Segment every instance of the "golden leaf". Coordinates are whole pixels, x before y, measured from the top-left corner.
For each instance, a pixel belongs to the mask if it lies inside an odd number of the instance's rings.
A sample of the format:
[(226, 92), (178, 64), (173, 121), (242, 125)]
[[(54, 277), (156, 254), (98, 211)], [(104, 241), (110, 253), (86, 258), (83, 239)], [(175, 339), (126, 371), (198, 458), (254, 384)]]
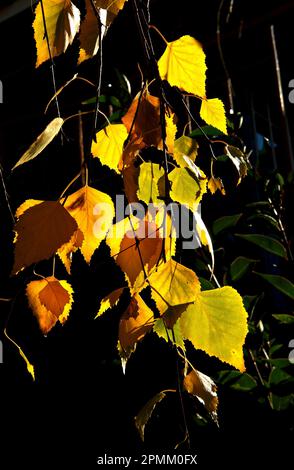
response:
[(168, 43), (165, 51), (158, 62), (159, 71), (161, 78), (168, 81), (171, 86), (175, 86), (180, 89), (200, 97), (205, 97), (206, 94), (205, 89), (206, 71), (205, 56), (201, 44), (191, 36), (185, 35), (174, 41)]
[(174, 159), (180, 167), (187, 167), (187, 162), (183, 159), (183, 155), (189, 158), (194, 162), (196, 157), (198, 153), (198, 144), (195, 139), (193, 139), (187, 136), (183, 135), (174, 142), (174, 150), (173, 157)]
[(41, 330), (45, 335), (53, 328), (58, 320), (62, 325), (67, 319), (72, 306), (73, 298), (73, 291), (71, 286), (65, 280), (58, 280), (53, 276), (42, 279), (33, 281), (32, 281), (27, 285), (26, 292), (29, 304), (38, 321)]
[(184, 387), (188, 393), (196, 396), (209, 412), (213, 419), (217, 421), (217, 410), (218, 404), (217, 387), (213, 380), (208, 376), (193, 368), (190, 373), (185, 376), (183, 383)]
[(187, 307), (186, 311), (181, 316), (179, 320), (184, 338), (189, 339), (195, 348), (204, 350), (207, 354), (218, 357), (222, 361), (226, 362), (243, 371), (245, 370), (242, 349), (248, 329), (247, 324), (247, 313), (244, 308), (242, 299), (236, 290), (231, 287), (227, 286), (217, 289), (200, 292), (197, 293), (195, 301)]
[(57, 252), (67, 271), (69, 275), (71, 273), (71, 269), (72, 253), (76, 252), (79, 248), (81, 248), (84, 238), (84, 236), (80, 229), (79, 229), (74, 232), (74, 233), (69, 241), (60, 247)]
[(212, 194), (216, 194), (214, 193), (218, 190), (220, 191), (222, 195), (224, 195), (226, 194), (224, 186), (222, 181), (221, 178), (212, 176), (209, 180), (207, 186), (211, 193)]
[(69, 213), (76, 221), (84, 237), (80, 250), (84, 257), (87, 263), (90, 263), (91, 258), (96, 248), (98, 248), (101, 242), (105, 237), (112, 223), (113, 218), (115, 214), (114, 206), (110, 196), (93, 188), (88, 186), (84, 186), (79, 190), (67, 197), (64, 206)]
[(119, 165), (121, 161), (123, 153), (123, 149), (124, 143), (128, 136), (128, 133), (125, 126), (122, 124), (109, 124), (108, 126), (100, 131), (96, 135), (96, 143), (94, 140), (92, 143), (91, 151), (94, 157), (98, 157), (102, 164), (107, 166), (115, 171), (119, 174)]
[(158, 198), (159, 194), (158, 185), (158, 181), (164, 174), (164, 169), (157, 164), (150, 162), (144, 162), (140, 165), (139, 170), (138, 189), (137, 194), (139, 199), (147, 204), (151, 202), (156, 204), (161, 202)]
[(153, 332), (157, 334), (158, 336), (166, 341), (174, 344), (178, 347), (185, 351), (185, 346), (184, 341), (179, 322), (176, 322), (172, 329), (167, 328), (166, 324), (165, 323), (164, 318), (158, 318), (155, 322), (153, 328)]
[(12, 169), (13, 171), (17, 167), (33, 159), (39, 155), (50, 143), (59, 132), (63, 124), (64, 120), (61, 118), (57, 117), (50, 122), (42, 133), (38, 136), (36, 140), (22, 156), (14, 166)]
[[(45, 16), (46, 28), (48, 35), (49, 45), (52, 57), (57, 56), (66, 51), (67, 47), (72, 43), (80, 27), (80, 10), (69, 0), (43, 0), (44, 16)], [(33, 24), (34, 34), (37, 50), (37, 58), (36, 67), (37, 67), (50, 58), (45, 32), (41, 3), (39, 2), (35, 11), (35, 18)]]
[(226, 117), (224, 105), (222, 101), (217, 98), (212, 99), (203, 99), (200, 110), (200, 117), (208, 124), (220, 130), (222, 133), (227, 134), (227, 130)]
[[(86, 0), (86, 15), (82, 23), (79, 38), (81, 47), (79, 53), (78, 64), (79, 64), (86, 60), (91, 58), (97, 54), (99, 46), (99, 35), (101, 34), (101, 40), (105, 33), (105, 27), (107, 15), (107, 11), (102, 9), (101, 11), (97, 9), (97, 13), (95, 14), (94, 8), (91, 3), (91, 0)], [(101, 24), (101, 33), (100, 29), (99, 21), (96, 15), (99, 15)]]
[[(23, 213), (21, 208), (29, 205), (25, 202), (17, 212), (20, 216), (16, 224), (14, 229), (16, 233), (15, 246), (15, 259), (12, 274), (16, 274), (22, 269), (33, 264), (45, 259), (49, 259), (64, 243), (68, 242), (77, 228), (76, 222), (61, 204), (57, 201), (46, 201), (42, 202), (34, 201), (36, 205), (30, 207)], [(33, 200), (29, 200), (31, 204)]]
[(124, 288), (120, 288), (113, 291), (105, 297), (102, 299), (100, 307), (98, 312), (95, 318), (99, 317), (109, 309), (113, 308), (118, 302), (124, 290)]

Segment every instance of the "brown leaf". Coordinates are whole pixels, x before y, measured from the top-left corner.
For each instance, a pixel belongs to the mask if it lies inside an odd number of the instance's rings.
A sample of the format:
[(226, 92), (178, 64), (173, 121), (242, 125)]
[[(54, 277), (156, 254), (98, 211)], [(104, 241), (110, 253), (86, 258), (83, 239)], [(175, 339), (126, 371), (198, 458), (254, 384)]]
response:
[(165, 399), (166, 393), (162, 391), (162, 392), (157, 393), (153, 398), (149, 400), (139, 412), (135, 418), (135, 425), (139, 432), (141, 438), (144, 443), (144, 439), (145, 427), (151, 417), (154, 410), (157, 404), (161, 402), (164, 397)]
[(188, 393), (196, 396), (209, 412), (214, 420), (217, 420), (217, 412), (218, 402), (217, 391), (217, 387), (213, 380), (208, 376), (193, 368), (190, 373), (184, 378), (183, 384)]
[(50, 311), (58, 318), (62, 313), (66, 304), (70, 301), (70, 296), (67, 290), (61, 285), (59, 281), (54, 279), (50, 280), (47, 285), (39, 292), (39, 299), (41, 303), (46, 309)]
[(64, 243), (68, 242), (75, 231), (78, 228), (75, 220), (58, 201), (44, 201), (26, 210), (20, 217), (14, 228), (16, 233), (15, 248), (15, 259), (12, 274), (16, 274), (22, 269), (33, 264), (45, 259), (50, 259)]

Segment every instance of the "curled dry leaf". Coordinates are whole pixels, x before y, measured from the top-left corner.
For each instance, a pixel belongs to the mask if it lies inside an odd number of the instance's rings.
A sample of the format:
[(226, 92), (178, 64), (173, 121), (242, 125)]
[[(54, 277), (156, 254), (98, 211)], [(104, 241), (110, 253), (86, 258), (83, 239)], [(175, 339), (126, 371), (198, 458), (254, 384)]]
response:
[(59, 132), (63, 124), (64, 120), (61, 118), (57, 117), (50, 122), (42, 133), (38, 136), (36, 140), (30, 147), (22, 156), (14, 166), (12, 169), (13, 170), (19, 166), (37, 157), (50, 143)]
[[(72, 43), (80, 27), (80, 10), (69, 0), (43, 0), (43, 5), (46, 27), (51, 55), (53, 57), (57, 56), (66, 51), (67, 47)], [(37, 58), (36, 67), (37, 67), (50, 58), (47, 41), (45, 33), (44, 22), (41, 2), (39, 2), (35, 11), (35, 18), (33, 24), (34, 34), (37, 50)]]
[(53, 328), (58, 321), (62, 324), (67, 320), (73, 301), (73, 291), (71, 286), (66, 281), (57, 279), (53, 276), (42, 279), (33, 281), (32, 281), (27, 285), (26, 292), (29, 304), (38, 321), (41, 330), (45, 335)]
[(208, 376), (193, 368), (190, 373), (185, 376), (183, 383), (185, 389), (189, 393), (197, 397), (202, 404), (203, 404), (210, 414), (213, 419), (217, 422), (217, 410), (218, 404), (217, 387), (213, 380)]
[(78, 227), (76, 221), (58, 201), (49, 201), (39, 202), (30, 200), (31, 204), (36, 203), (22, 213), (21, 207), (28, 207), (27, 201), (21, 206), (17, 213), (20, 214), (19, 219), (14, 228), (16, 235), (15, 239), (14, 264), (12, 274), (16, 274), (22, 269), (40, 261), (46, 259), (50, 259), (63, 244), (68, 242)]

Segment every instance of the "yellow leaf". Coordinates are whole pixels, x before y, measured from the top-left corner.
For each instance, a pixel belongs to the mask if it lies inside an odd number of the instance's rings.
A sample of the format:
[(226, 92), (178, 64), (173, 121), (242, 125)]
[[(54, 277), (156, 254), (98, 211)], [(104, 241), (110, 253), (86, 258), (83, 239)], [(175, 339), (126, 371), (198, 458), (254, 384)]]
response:
[(96, 248), (98, 248), (102, 240), (105, 238), (108, 231), (112, 224), (112, 221), (115, 214), (114, 206), (110, 196), (93, 188), (88, 186), (85, 186), (67, 197), (64, 206), (69, 213), (76, 221), (84, 237), (80, 250), (84, 257), (87, 263), (90, 263), (91, 258)]
[(39, 200), (29, 199), (25, 201), (17, 208), (15, 215), (18, 220), (22, 214), (23, 215), (28, 209), (44, 202), (45, 201)]
[[(42, 202), (29, 200), (31, 207), (22, 212), (29, 205), (27, 201), (21, 206), (17, 212), (20, 216), (16, 224), (14, 229), (16, 233), (15, 244), (15, 259), (12, 274), (16, 274), (22, 269), (44, 259), (49, 259), (64, 243), (68, 242), (73, 234), (78, 228), (76, 222), (61, 204), (57, 201), (46, 201)], [(37, 204), (32, 206), (33, 202)]]
[(109, 309), (110, 309), (115, 306), (118, 302), (124, 290), (124, 288), (120, 288), (115, 290), (102, 299), (100, 307), (98, 312), (95, 318), (99, 317)]
[(228, 286), (212, 290), (197, 293), (195, 302), (188, 306), (186, 310), (179, 319), (184, 338), (190, 340), (196, 349), (201, 349), (210, 355), (218, 357), (222, 361), (226, 362), (243, 371), (245, 370), (242, 349), (248, 329), (247, 324), (247, 313), (244, 308), (242, 299), (236, 290)]
[(165, 323), (163, 318), (158, 318), (155, 322), (153, 328), (153, 332), (157, 334), (160, 338), (164, 339), (166, 342), (170, 342), (174, 344), (180, 348), (184, 351), (185, 351), (185, 346), (184, 341), (179, 322), (176, 322), (173, 328), (169, 330), (165, 324)]
[(152, 296), (161, 315), (167, 311), (169, 307), (185, 304), (193, 302), (200, 290), (200, 284), (196, 275), (193, 271), (171, 259), (165, 263), (162, 263), (158, 268), (149, 278)]
[(159, 203), (158, 196), (159, 196), (158, 183), (158, 179), (164, 175), (164, 169), (157, 164), (150, 162), (143, 162), (140, 166), (140, 170), (138, 184), (138, 189), (137, 194), (139, 199), (147, 204), (151, 202), (155, 203)]
[(64, 280), (58, 280), (52, 276), (43, 279), (32, 281), (27, 285), (26, 292), (29, 304), (38, 321), (41, 330), (45, 335), (53, 328), (58, 320), (62, 325), (67, 319), (72, 306), (73, 298), (73, 291), (71, 286)]
[[(175, 121), (176, 117), (174, 113), (170, 113), (170, 115), (166, 115), (165, 117), (166, 125), (166, 144), (168, 153), (173, 154), (174, 150), (175, 136), (176, 138), (177, 128), (176, 123)], [(162, 150), (163, 146), (161, 143), (158, 148)]]
[(172, 183), (170, 194), (171, 199), (190, 208), (194, 212), (196, 211), (198, 206), (201, 201), (203, 195), (206, 191), (207, 180), (204, 174), (201, 170), (201, 178), (194, 177), (186, 168), (176, 168), (170, 172), (168, 176), (169, 181)]
[(110, 124), (104, 129), (103, 129), (96, 134), (96, 141), (97, 142), (93, 141), (91, 151), (94, 157), (98, 157), (102, 164), (107, 166), (115, 171), (119, 174), (119, 164), (122, 158), (123, 152), (123, 147), (124, 143), (128, 136), (127, 128), (122, 124)]
[(200, 97), (205, 97), (206, 93), (205, 88), (206, 72), (205, 55), (200, 43), (191, 36), (185, 35), (174, 41), (168, 43), (165, 51), (158, 62), (159, 71), (161, 78), (168, 81), (171, 86), (175, 86), (182, 90), (191, 93)]
[[(80, 27), (80, 10), (69, 0), (43, 0), (43, 5), (50, 49), (52, 57), (57, 56), (66, 51), (67, 47), (72, 43)], [(34, 34), (37, 50), (37, 58), (36, 67), (37, 67), (50, 58), (45, 33), (41, 3), (39, 2), (35, 11), (35, 18), (33, 24)]]
[(174, 150), (173, 157), (174, 159), (180, 167), (187, 167), (187, 162), (183, 159), (183, 155), (189, 158), (194, 162), (196, 157), (198, 153), (198, 144), (195, 139), (193, 139), (187, 136), (183, 135), (174, 142)]
[(220, 130), (222, 133), (227, 134), (227, 130), (226, 117), (224, 105), (220, 99), (215, 98), (213, 99), (203, 99), (200, 110), (200, 117), (208, 124)]
[(142, 340), (147, 332), (151, 330), (154, 322), (154, 316), (152, 310), (148, 307), (139, 294), (135, 294), (126, 310), (120, 319), (119, 328), (119, 342), (120, 346), (124, 352), (126, 358), (128, 358), (135, 348), (138, 341)]
[(193, 368), (190, 373), (185, 376), (183, 383), (184, 387), (187, 391), (189, 393), (196, 396), (200, 402), (204, 405), (211, 415), (213, 419), (217, 421), (217, 410), (218, 404), (217, 387), (213, 380), (208, 376)]
[(33, 159), (39, 155), (49, 144), (59, 132), (63, 124), (63, 119), (58, 117), (54, 119), (50, 122), (42, 133), (38, 136), (36, 140), (17, 162), (12, 169), (13, 171), (17, 167)]
[(212, 241), (210, 235), (206, 226), (199, 212), (197, 211), (193, 214), (195, 219), (196, 225), (196, 229), (200, 246), (204, 245), (208, 247), (211, 256), (212, 262), (212, 273), (214, 269), (214, 251)]
[(220, 191), (222, 195), (225, 195), (225, 189), (222, 181), (221, 178), (212, 176), (209, 180), (207, 186), (211, 193), (212, 194), (216, 194), (214, 193), (218, 190)]
[(71, 269), (72, 253), (76, 252), (82, 245), (84, 238), (84, 236), (80, 229), (79, 229), (74, 232), (74, 233), (69, 241), (60, 247), (57, 252), (66, 269), (69, 275), (71, 273)]

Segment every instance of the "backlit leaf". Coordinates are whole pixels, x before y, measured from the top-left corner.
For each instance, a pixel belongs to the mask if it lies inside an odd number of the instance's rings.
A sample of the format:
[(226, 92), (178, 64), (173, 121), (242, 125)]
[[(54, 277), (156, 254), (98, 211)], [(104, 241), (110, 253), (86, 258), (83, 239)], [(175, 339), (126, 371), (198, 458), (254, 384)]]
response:
[(105, 237), (112, 223), (113, 218), (115, 214), (113, 202), (108, 195), (93, 188), (88, 186), (84, 186), (79, 190), (67, 197), (64, 206), (69, 213), (76, 221), (84, 237), (80, 250), (88, 264), (96, 248), (98, 248), (101, 242)]
[(120, 288), (113, 291), (105, 297), (102, 299), (99, 310), (95, 318), (99, 317), (109, 309), (113, 308), (118, 302), (124, 290), (124, 288)]
[(84, 240), (84, 236), (80, 229), (79, 229), (74, 232), (74, 233), (69, 241), (60, 247), (57, 252), (66, 269), (69, 275), (71, 272), (71, 268), (72, 254), (78, 250), (82, 245)]
[[(80, 27), (80, 10), (69, 0), (43, 0), (43, 5), (46, 24), (46, 28), (48, 35), (50, 49), (52, 57), (57, 56), (66, 51), (67, 47), (72, 43)], [(41, 4), (39, 1), (35, 11), (35, 19), (33, 23), (34, 34), (37, 50), (37, 57), (36, 68), (38, 66), (50, 58), (45, 33)]]
[(15, 274), (24, 268), (45, 259), (49, 259), (64, 243), (68, 242), (73, 234), (78, 228), (75, 220), (58, 201), (44, 201), (27, 209), (20, 217), (14, 228), (16, 233), (15, 246), (15, 259), (12, 274)]
[(236, 147), (229, 145), (225, 146), (225, 151), (228, 156), (238, 171), (239, 177), (237, 184), (238, 185), (241, 181), (247, 174), (249, 167), (250, 169), (250, 164), (247, 157), (241, 150)]
[(36, 140), (22, 156), (14, 166), (12, 169), (13, 171), (17, 167), (33, 159), (39, 155), (49, 144), (59, 132), (64, 122), (62, 118), (57, 117), (50, 122), (42, 133), (38, 136)]
[(162, 79), (168, 81), (171, 86), (175, 86), (182, 90), (191, 93), (200, 97), (205, 97), (206, 94), (205, 89), (206, 71), (205, 56), (201, 44), (191, 36), (185, 35), (174, 41), (168, 43), (165, 51), (158, 62), (159, 72)]
[(227, 134), (226, 116), (223, 102), (217, 98), (212, 99), (203, 99), (200, 110), (200, 117), (208, 124), (218, 129), (225, 134)]
[(228, 286), (208, 291), (198, 292), (194, 303), (188, 306), (186, 310), (179, 319), (184, 338), (189, 339), (196, 349), (201, 349), (210, 355), (218, 357), (222, 361), (227, 362), (242, 371), (245, 369), (242, 349), (248, 329), (247, 326), (247, 312), (245, 311), (241, 297), (236, 290)]
[[(90, 0), (86, 0), (86, 15), (81, 25), (81, 28), (79, 36), (80, 44), (81, 45), (79, 53), (78, 64), (82, 63), (83, 61), (91, 58), (97, 54), (99, 46), (100, 24)], [(101, 25), (101, 40), (104, 35), (106, 30), (105, 26), (107, 17), (107, 10), (102, 8), (98, 10), (97, 7), (97, 16), (98, 14), (100, 19)]]
[(198, 153), (198, 144), (195, 139), (193, 139), (187, 136), (184, 135), (175, 140), (174, 145), (174, 150), (173, 157), (174, 159), (180, 167), (187, 167), (187, 163), (183, 158), (183, 156), (189, 157), (194, 163), (196, 157)]
[(92, 143), (91, 151), (94, 157), (98, 157), (102, 164), (107, 166), (115, 171), (119, 174), (119, 169), (118, 169), (123, 153), (123, 147), (124, 143), (128, 136), (127, 128), (122, 124), (110, 124), (96, 134), (96, 143), (94, 140)]
[(220, 191), (222, 195), (224, 195), (226, 194), (222, 179), (218, 177), (217, 178), (213, 177), (211, 177), (208, 182), (208, 184), (207, 186), (211, 193), (212, 194), (216, 194), (214, 193), (218, 190)]
[(218, 404), (217, 387), (213, 380), (208, 376), (195, 369), (192, 369), (191, 372), (186, 375), (183, 382), (183, 385), (187, 392), (197, 397), (198, 399), (205, 407), (211, 415), (214, 420), (217, 420), (217, 410)]
[(157, 334), (160, 338), (164, 339), (166, 342), (170, 342), (173, 343), (184, 351), (185, 351), (185, 346), (184, 341), (179, 322), (176, 322), (172, 329), (167, 328), (167, 326), (166, 326), (163, 318), (158, 318), (155, 322), (153, 328), (153, 332)]
[(27, 285), (26, 292), (29, 304), (38, 321), (41, 330), (45, 335), (51, 330), (58, 321), (62, 324), (67, 320), (72, 305), (73, 299), (72, 295), (73, 293), (72, 287), (64, 280), (59, 281), (55, 277), (51, 276), (43, 279), (32, 281)]
[(150, 162), (143, 162), (140, 166), (140, 171), (138, 183), (139, 187), (137, 193), (139, 199), (147, 204), (151, 202), (156, 203), (161, 201), (157, 199), (159, 195), (158, 185), (158, 181), (164, 174), (164, 169), (157, 164)]
[(171, 199), (175, 201), (185, 205), (190, 208), (193, 212), (197, 210), (197, 206), (201, 201), (203, 195), (206, 191), (206, 180), (203, 172), (201, 172), (203, 179), (199, 179), (191, 175), (187, 168), (175, 168), (170, 172), (168, 176), (169, 180), (172, 184), (170, 195)]

